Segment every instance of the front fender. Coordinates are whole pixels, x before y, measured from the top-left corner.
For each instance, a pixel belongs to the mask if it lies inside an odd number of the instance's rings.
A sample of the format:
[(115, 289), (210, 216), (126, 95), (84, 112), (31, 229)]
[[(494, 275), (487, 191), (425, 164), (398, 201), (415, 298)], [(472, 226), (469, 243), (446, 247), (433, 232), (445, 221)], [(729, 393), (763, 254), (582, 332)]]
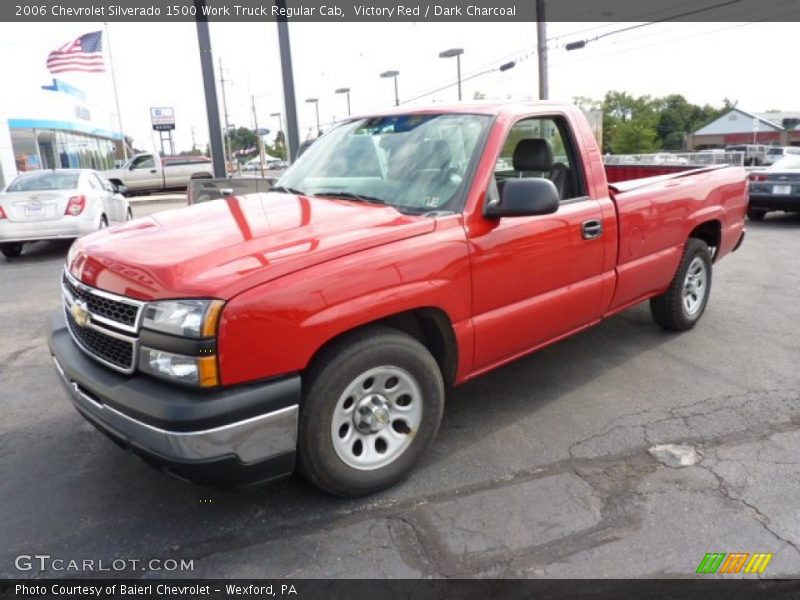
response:
[(432, 307), (442, 310), (455, 326), (469, 321), (471, 309), (471, 286), (468, 251), (463, 227), (450, 227), (416, 238), (410, 238), (336, 259), (293, 273), (243, 292), (227, 303), (219, 325), (218, 347), (222, 385), (231, 385), (304, 370), (316, 352), (329, 341), (348, 331), (412, 309)]

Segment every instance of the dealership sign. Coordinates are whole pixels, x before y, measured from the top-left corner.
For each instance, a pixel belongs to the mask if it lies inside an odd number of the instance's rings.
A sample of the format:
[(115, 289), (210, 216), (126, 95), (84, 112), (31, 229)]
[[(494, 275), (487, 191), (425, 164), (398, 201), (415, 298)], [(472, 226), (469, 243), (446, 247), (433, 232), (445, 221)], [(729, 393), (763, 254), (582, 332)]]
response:
[(155, 131), (170, 131), (175, 129), (175, 124), (174, 111), (172, 107), (159, 107), (150, 109), (152, 126)]

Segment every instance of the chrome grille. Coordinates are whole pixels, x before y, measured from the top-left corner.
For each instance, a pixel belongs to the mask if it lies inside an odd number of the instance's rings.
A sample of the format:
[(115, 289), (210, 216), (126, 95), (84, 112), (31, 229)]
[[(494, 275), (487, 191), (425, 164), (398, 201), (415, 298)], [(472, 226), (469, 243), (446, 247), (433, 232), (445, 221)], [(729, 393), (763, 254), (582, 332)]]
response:
[(137, 332), (138, 320), (143, 304), (142, 302), (122, 297), (90, 287), (75, 279), (65, 270), (62, 279), (62, 286), (65, 292), (65, 298), (72, 303), (68, 295), (73, 299), (79, 299), (85, 303), (89, 311), (96, 320), (132, 333)]
[[(144, 305), (143, 302), (120, 296), (91, 287), (75, 279), (65, 269), (62, 280), (65, 316), (70, 334), (78, 346), (88, 355), (106, 366), (125, 373), (131, 373), (135, 370), (138, 345), (138, 328)], [(73, 308), (76, 303), (88, 316), (85, 322), (78, 323), (72, 313)]]
[(70, 332), (80, 347), (94, 358), (107, 365), (125, 372), (132, 372), (135, 346), (135, 341), (129, 341), (114, 337), (89, 326), (78, 326), (69, 310), (65, 310), (66, 319)]

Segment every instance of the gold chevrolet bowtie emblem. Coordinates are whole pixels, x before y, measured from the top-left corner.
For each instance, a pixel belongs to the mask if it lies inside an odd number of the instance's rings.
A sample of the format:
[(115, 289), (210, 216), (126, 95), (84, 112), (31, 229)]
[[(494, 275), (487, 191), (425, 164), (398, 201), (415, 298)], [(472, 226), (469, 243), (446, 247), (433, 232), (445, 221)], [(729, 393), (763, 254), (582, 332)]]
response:
[(77, 300), (71, 305), (70, 312), (76, 324), (81, 327), (85, 327), (91, 322), (91, 316), (85, 303), (79, 300)]

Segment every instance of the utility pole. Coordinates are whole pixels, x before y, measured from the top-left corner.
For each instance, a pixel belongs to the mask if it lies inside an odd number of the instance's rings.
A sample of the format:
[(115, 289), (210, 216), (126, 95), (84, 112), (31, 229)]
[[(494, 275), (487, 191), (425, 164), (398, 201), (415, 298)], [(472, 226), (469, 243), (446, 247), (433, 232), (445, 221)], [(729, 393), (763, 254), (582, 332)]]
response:
[(547, 45), (546, 23), (545, 8), (545, 0), (536, 0), (537, 32), (537, 49), (538, 63), (539, 85), (539, 100), (547, 100), (549, 97), (548, 72)]
[(261, 176), (265, 178), (265, 153), (263, 139), (259, 132), (255, 102), (255, 97), (251, 94), (251, 103), (254, 122), (255, 131), (257, 138), (259, 153)]
[(209, 144), (215, 178), (226, 178), (224, 147), (221, 132), (218, 103), (214, 73), (213, 58), (207, 17), (203, 15), (203, 8), (206, 0), (194, 0), (194, 5), (196, 12), (196, 24), (198, 43), (203, 81), (209, 134)]
[[(288, 146), (288, 157), (290, 164), (296, 158), (299, 146), (299, 135), (291, 53), (291, 50), (287, 17), (278, 16), (277, 20), (278, 36), (283, 85), (286, 123), (285, 135)], [(286, 8), (286, 0), (274, 0), (276, 6), (285, 14)]]
[(194, 126), (191, 127), (192, 145), (192, 151), (194, 152), (196, 149), (196, 143), (195, 130)]
[(233, 164), (230, 134), (229, 116), (227, 108), (226, 93), (224, 73), (222, 59), (219, 59), (220, 83), (222, 92), (223, 110), (225, 129), (226, 159), (231, 168), (231, 174), (233, 174)]

